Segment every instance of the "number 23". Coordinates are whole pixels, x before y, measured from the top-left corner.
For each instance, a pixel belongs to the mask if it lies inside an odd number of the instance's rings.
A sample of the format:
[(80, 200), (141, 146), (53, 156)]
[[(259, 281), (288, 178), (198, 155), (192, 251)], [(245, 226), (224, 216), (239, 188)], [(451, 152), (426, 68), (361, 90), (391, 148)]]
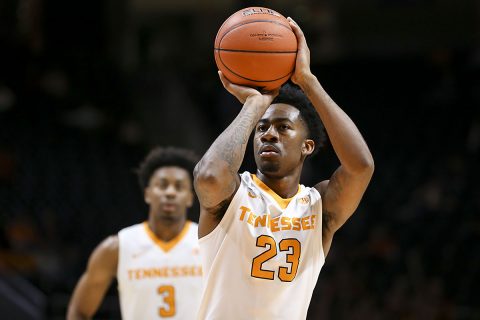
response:
[[(268, 249), (253, 259), (252, 263), (251, 276), (264, 279), (273, 280), (275, 275), (275, 271), (262, 269), (263, 264), (277, 255), (277, 248), (275, 240), (272, 236), (262, 235), (257, 238), (256, 245), (258, 247), (262, 247), (266, 248), (268, 245)], [(291, 247), (292, 252), (286, 254), (286, 262), (291, 264), (290, 273), (287, 267), (279, 267), (278, 274), (279, 279), (284, 282), (291, 282), (295, 278), (298, 268), (301, 251), (301, 244), (296, 238), (288, 238), (286, 239), (282, 239), (279, 243), (279, 251), (290, 251)]]

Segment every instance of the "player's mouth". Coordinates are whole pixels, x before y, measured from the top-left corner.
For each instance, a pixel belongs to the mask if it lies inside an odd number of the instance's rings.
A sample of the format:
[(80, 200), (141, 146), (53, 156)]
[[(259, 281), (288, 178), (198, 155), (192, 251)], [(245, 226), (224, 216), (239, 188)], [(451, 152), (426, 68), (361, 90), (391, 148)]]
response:
[(162, 210), (165, 212), (175, 212), (177, 209), (177, 205), (174, 203), (163, 203), (161, 206)]
[(280, 150), (276, 147), (275, 146), (270, 144), (265, 144), (267, 145), (264, 145), (260, 148), (259, 153), (260, 156), (266, 158), (279, 156), (280, 152)]

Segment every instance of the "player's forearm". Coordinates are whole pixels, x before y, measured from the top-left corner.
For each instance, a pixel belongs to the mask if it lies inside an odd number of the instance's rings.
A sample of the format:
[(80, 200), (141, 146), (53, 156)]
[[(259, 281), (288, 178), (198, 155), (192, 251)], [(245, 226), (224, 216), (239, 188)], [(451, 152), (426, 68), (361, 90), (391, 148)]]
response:
[(85, 289), (80, 282), (80, 288), (76, 289), (73, 294), (72, 299), (69, 304), (67, 312), (67, 320), (83, 320), (92, 319), (99, 307), (103, 299), (104, 294), (101, 290), (97, 291), (91, 291), (89, 292), (83, 291)]
[(367, 145), (357, 127), (347, 114), (333, 101), (323, 88), (315, 76), (313, 74), (300, 86), (310, 100), (319, 114), (327, 132), (331, 143), (343, 167), (352, 172), (360, 172), (373, 170), (373, 158)]
[[(115, 255), (118, 248), (118, 238), (114, 236), (110, 236), (101, 243), (94, 251), (89, 260), (89, 264), (85, 273), (80, 278), (74, 290), (68, 306), (67, 315), (67, 320), (82, 319), (92, 319), (95, 314), (100, 307), (107, 291), (113, 279), (113, 267), (116, 271), (116, 262), (115, 267), (106, 265), (112, 262), (112, 257), (107, 257), (108, 253)], [(106, 272), (110, 267), (112, 270)]]
[(209, 176), (217, 176), (222, 177), (227, 172), (233, 176), (237, 174), (242, 163), (250, 134), (258, 121), (268, 107), (268, 105), (263, 105), (259, 99), (247, 99), (242, 109), (235, 119), (215, 141), (203, 157), (196, 169), (196, 173), (200, 175), (209, 171)]
[(88, 316), (79, 312), (79, 310), (73, 307), (69, 307), (68, 309), (67, 316), (67, 320), (89, 320), (93, 318), (90, 316)]

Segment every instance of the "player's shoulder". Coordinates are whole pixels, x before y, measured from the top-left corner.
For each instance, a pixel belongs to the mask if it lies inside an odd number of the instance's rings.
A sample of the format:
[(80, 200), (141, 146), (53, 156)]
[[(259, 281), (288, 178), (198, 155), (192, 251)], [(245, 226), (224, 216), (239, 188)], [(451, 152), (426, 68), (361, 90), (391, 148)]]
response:
[(198, 237), (198, 223), (195, 222), (190, 220), (187, 220), (188, 228), (188, 232), (189, 234), (195, 236), (193, 237)]
[(194, 221), (190, 220), (187, 220), (188, 225), (189, 223), (189, 228), (198, 228), (198, 223)]
[(195, 222), (187, 219), (185, 229), (187, 229), (183, 236), (181, 236), (182, 240), (183, 243), (194, 247), (198, 245), (198, 223)]
[(113, 249), (118, 248), (119, 240), (119, 239), (118, 235), (114, 234), (107, 237), (102, 241), (101, 245), (106, 248)]
[(249, 184), (253, 182), (252, 177), (252, 175), (249, 171), (245, 171), (239, 174), (242, 183)]
[(310, 203), (313, 204), (320, 203), (321, 205), (322, 198), (321, 194), (315, 185), (314, 187), (302, 186), (304, 191), (303, 194), (303, 196), (308, 196), (309, 200), (310, 198)]
[(241, 187), (236, 191), (250, 191), (254, 190), (259, 189), (256, 180), (258, 181), (253, 174), (247, 171), (246, 171), (240, 174), (240, 181), (241, 181), (240, 185)]
[(119, 247), (119, 239), (118, 235), (111, 235), (107, 237), (104, 240), (99, 243), (95, 250), (95, 254), (99, 256), (108, 257), (114, 257), (118, 255)]
[(143, 233), (145, 230), (145, 226), (146, 222), (142, 222), (142, 223), (135, 224), (124, 228), (119, 231), (118, 234), (120, 236), (129, 235), (139, 233)]
[(150, 245), (152, 241), (150, 235), (149, 237), (149, 232), (148, 227), (146, 222), (133, 225), (124, 228), (118, 232), (118, 237), (119, 247), (122, 252), (128, 252), (134, 250), (139, 247)]

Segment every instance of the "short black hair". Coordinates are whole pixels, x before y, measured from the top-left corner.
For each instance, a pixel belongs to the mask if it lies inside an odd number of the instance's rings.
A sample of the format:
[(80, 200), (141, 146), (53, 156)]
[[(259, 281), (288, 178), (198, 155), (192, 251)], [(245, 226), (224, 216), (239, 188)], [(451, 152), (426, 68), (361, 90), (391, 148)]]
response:
[(312, 155), (316, 154), (318, 151), (324, 144), (326, 140), (326, 135), (323, 124), (317, 112), (312, 104), (303, 92), (300, 87), (289, 81), (282, 86), (278, 95), (272, 102), (272, 104), (278, 103), (282, 103), (290, 105), (298, 109), (303, 120), (306, 123), (308, 131), (308, 138), (313, 140), (315, 143), (315, 149)]
[(140, 187), (144, 190), (148, 185), (152, 175), (160, 168), (168, 166), (176, 166), (185, 169), (189, 174), (190, 178), (193, 184), (193, 171), (195, 166), (199, 159), (197, 155), (191, 150), (170, 146), (165, 147), (156, 147), (151, 150), (140, 164), (138, 169), (136, 171)]

